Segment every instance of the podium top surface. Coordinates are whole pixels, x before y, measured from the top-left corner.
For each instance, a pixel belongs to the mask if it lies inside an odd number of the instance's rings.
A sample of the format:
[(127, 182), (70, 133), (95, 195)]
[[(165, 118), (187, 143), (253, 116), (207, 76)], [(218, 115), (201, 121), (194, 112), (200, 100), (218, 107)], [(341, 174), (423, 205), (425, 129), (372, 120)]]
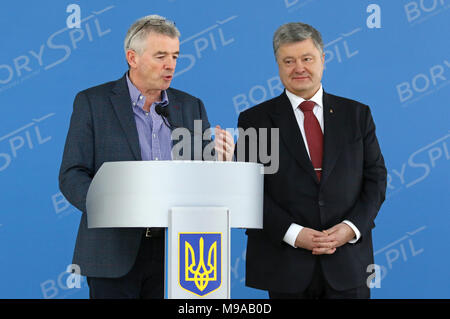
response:
[(230, 212), (230, 227), (243, 228), (262, 228), (263, 190), (263, 168), (262, 164), (240, 162), (198, 161), (131, 161), (127, 162), (108, 162), (103, 164), (94, 177), (89, 189), (86, 202), (89, 228), (106, 227), (167, 227), (169, 223), (169, 210), (173, 207), (227, 207)]

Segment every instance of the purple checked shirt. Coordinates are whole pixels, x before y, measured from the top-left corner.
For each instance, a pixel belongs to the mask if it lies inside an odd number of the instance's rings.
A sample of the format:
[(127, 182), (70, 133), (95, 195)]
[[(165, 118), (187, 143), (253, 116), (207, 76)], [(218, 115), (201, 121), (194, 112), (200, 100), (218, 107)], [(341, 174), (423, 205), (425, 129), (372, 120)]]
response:
[(171, 131), (164, 123), (161, 116), (155, 112), (155, 105), (167, 106), (169, 102), (166, 91), (162, 91), (161, 102), (155, 102), (150, 107), (150, 112), (144, 111), (143, 107), (145, 103), (146, 99), (130, 80), (127, 73), (127, 76), (126, 76), (134, 114), (139, 140), (142, 160), (172, 160), (171, 150), (172, 146), (171, 135)]

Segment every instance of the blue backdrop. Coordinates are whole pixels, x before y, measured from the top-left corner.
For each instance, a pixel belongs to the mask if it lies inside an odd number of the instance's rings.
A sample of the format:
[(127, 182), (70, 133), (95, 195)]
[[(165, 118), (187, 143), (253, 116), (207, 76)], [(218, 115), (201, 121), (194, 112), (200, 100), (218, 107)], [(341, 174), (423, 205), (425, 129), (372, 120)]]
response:
[[(181, 32), (181, 53), (172, 86), (200, 97), (205, 103), (211, 124), (232, 128), (237, 125), (238, 112), (282, 93), (282, 88), (272, 50), (272, 36), (277, 27), (287, 22), (300, 21), (311, 24), (321, 31), (325, 43), (326, 63), (323, 80), (324, 89), (331, 93), (358, 100), (371, 106), (388, 172), (387, 198), (377, 218), (374, 233), (375, 261), (381, 268), (381, 287), (372, 289), (372, 298), (450, 298), (450, 278), (448, 271), (450, 245), (449, 158), (450, 45), (448, 39), (450, 28), (450, 1), (446, 0), (346, 0), (189, 1), (173, 0), (145, 1), (122, 1), (114, 0), (80, 1), (3, 1), (0, 5), (0, 33), (2, 40), (0, 55), (0, 194), (0, 298), (88, 298), (87, 282), (82, 279), (81, 288), (68, 289), (66, 268), (71, 262), (80, 213), (66, 202), (58, 188), (58, 172), (75, 94), (86, 88), (120, 78), (127, 68), (123, 50), (123, 40), (130, 25), (140, 17), (156, 13), (175, 21)], [(267, 298), (267, 293), (244, 287), (246, 236), (243, 230), (232, 230), (231, 298)], [(68, 29), (66, 7), (72, 3), (81, 6), (81, 29)]]

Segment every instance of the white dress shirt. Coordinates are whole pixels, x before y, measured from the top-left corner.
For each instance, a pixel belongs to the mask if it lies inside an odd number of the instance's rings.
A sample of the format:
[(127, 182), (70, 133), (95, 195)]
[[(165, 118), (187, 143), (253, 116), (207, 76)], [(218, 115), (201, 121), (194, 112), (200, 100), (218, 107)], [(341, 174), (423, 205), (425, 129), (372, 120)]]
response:
[[(286, 88), (286, 94), (290, 101), (305, 144), (308, 155), (310, 157), (309, 149), (306, 138), (304, 127), (304, 114), (298, 106), (305, 100), (301, 97), (297, 96), (290, 92)], [(313, 109), (313, 112), (316, 117), (323, 132), (324, 132), (323, 105), (323, 90), (322, 84), (316, 94), (309, 100), (315, 102), (315, 105)], [(284, 241), (296, 249), (295, 242), (297, 237), (300, 232), (304, 227), (293, 222), (290, 226), (283, 239)], [(356, 235), (354, 239), (350, 240), (349, 243), (356, 243), (360, 239), (361, 235), (359, 231), (354, 224), (347, 220), (344, 220), (343, 223), (345, 223), (352, 228)]]

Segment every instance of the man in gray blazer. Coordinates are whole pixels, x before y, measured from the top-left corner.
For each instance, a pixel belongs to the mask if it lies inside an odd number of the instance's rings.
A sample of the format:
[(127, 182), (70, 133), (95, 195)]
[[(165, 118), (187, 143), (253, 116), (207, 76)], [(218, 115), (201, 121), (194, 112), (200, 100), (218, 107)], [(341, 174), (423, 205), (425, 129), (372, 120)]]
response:
[[(79, 265), (82, 275), (87, 277), (91, 298), (164, 298), (164, 234), (161, 229), (118, 228), (92, 229), (87, 228), (86, 197), (89, 186), (95, 174), (104, 162), (115, 161), (172, 160), (171, 148), (175, 142), (171, 140), (171, 128), (182, 127), (194, 131), (194, 120), (201, 120), (203, 132), (210, 127), (204, 106), (201, 100), (186, 93), (169, 87), (174, 73), (179, 51), (179, 31), (172, 22), (155, 14), (136, 21), (129, 29), (125, 39), (124, 47), (129, 69), (121, 79), (103, 84), (80, 92), (76, 96), (59, 175), (59, 183), (61, 191), (68, 201), (82, 212), (74, 253), (73, 264)], [(231, 135), (216, 126), (216, 140), (226, 141), (215, 144), (216, 151), (221, 158), (230, 158), (234, 150)], [(192, 154), (191, 159), (200, 159), (197, 154)], [(210, 141), (204, 141), (204, 147)]]

